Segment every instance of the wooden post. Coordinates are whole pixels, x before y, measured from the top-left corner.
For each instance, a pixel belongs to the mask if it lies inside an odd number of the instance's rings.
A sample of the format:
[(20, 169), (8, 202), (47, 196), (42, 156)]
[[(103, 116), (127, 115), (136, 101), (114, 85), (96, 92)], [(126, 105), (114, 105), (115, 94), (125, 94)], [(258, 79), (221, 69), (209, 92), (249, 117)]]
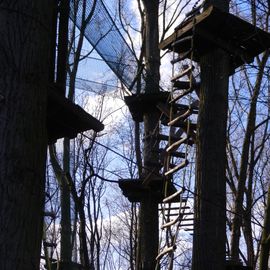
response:
[[(226, 171), (225, 163), (226, 159), (226, 130), (228, 99), (229, 57), (222, 49), (217, 48), (200, 58), (201, 72), (200, 104), (198, 120), (197, 139), (196, 190), (197, 195), (195, 205), (195, 221), (193, 245), (193, 253), (192, 270), (225, 270), (226, 252), (225, 243), (226, 245), (226, 181), (225, 177)], [(229, 1), (225, 0), (210, 0), (206, 2), (206, 7), (211, 4), (226, 12), (229, 12)]]
[[(140, 208), (140, 227), (139, 232), (140, 234), (139, 239), (140, 249), (139, 270), (151, 270), (155, 269), (157, 252), (158, 252), (158, 232), (159, 228), (158, 219), (158, 204), (155, 200), (151, 191), (149, 191), (147, 196), (142, 200)], [(154, 93), (159, 93), (159, 79), (160, 53), (158, 47), (159, 42), (158, 15), (159, 1), (157, 0), (150, 1), (144, 0), (146, 33), (145, 42), (145, 60), (147, 76), (146, 79), (145, 94)], [(159, 133), (159, 114), (157, 110), (144, 114), (144, 131), (145, 135), (144, 152), (144, 167), (143, 176), (146, 177), (151, 171), (153, 172), (150, 177), (151, 182), (153, 178), (157, 178), (159, 171), (158, 169), (148, 165), (149, 163), (158, 162), (158, 153), (157, 155), (158, 144), (154, 138), (156, 136), (148, 136)]]
[(46, 112), (47, 104), (47, 91), (49, 83), (49, 65), (51, 29), (53, 6), (53, 1), (35, 0), (19, 0), (15, 1), (3, 0), (0, 4), (0, 32), (1, 36), (0, 43), (0, 57), (1, 61), (0, 70), (0, 107), (0, 232), (0, 270), (7, 270), (13, 269), (20, 270), (39, 270), (41, 243), (43, 228), (43, 215), (45, 191), (45, 177), (47, 142)]

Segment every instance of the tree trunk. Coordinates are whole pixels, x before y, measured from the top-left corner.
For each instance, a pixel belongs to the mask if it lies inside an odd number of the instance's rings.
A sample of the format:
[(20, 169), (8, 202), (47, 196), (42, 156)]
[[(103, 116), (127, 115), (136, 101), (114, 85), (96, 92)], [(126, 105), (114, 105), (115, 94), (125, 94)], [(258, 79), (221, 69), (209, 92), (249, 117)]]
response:
[[(156, 259), (158, 248), (158, 204), (153, 197), (153, 194), (149, 191), (148, 195), (143, 198), (140, 208), (140, 231), (139, 229), (140, 237), (140, 269), (147, 270), (151, 270), (155, 269)], [(159, 1), (157, 0), (150, 1), (144, 0), (145, 14), (145, 24), (146, 30), (145, 49), (146, 81), (145, 94), (152, 93), (159, 93), (159, 79), (160, 53), (158, 48), (159, 38), (158, 19)], [(158, 150), (158, 144), (154, 137), (149, 136), (159, 132), (159, 113), (155, 111), (144, 114), (144, 130), (146, 138), (144, 146), (144, 170), (143, 174), (145, 177), (151, 172), (153, 172), (150, 177), (150, 181), (154, 178), (156, 178), (159, 172), (157, 168), (150, 167), (148, 162), (158, 162)]]
[(70, 268), (72, 260), (72, 245), (71, 240), (72, 236), (71, 223), (71, 210), (70, 189), (68, 184), (64, 177), (70, 172), (70, 141), (68, 138), (64, 138), (63, 145), (63, 173), (60, 185), (61, 197), (61, 257), (61, 261), (66, 262), (66, 267)]
[(265, 52), (262, 58), (259, 69), (258, 74), (254, 88), (254, 92), (252, 98), (248, 117), (247, 126), (245, 134), (241, 157), (240, 168), (236, 197), (234, 208), (234, 215), (232, 224), (231, 247), (231, 256), (234, 261), (239, 261), (239, 253), (240, 231), (242, 223), (242, 215), (243, 215), (242, 211), (244, 196), (246, 185), (246, 180), (248, 172), (249, 155), (251, 140), (256, 122), (257, 101), (262, 82), (263, 72), (265, 65), (269, 55), (269, 53)]
[[(222, 50), (217, 48), (211, 52), (202, 56), (200, 60), (201, 70), (200, 104), (198, 120), (197, 139), (196, 189), (195, 220), (193, 247), (193, 255), (192, 270), (225, 270), (226, 249), (225, 247), (226, 241), (226, 180), (225, 176), (226, 162), (226, 128), (227, 118), (228, 96), (229, 60), (228, 55)], [(228, 1), (208, 1), (208, 4), (213, 4), (224, 11), (228, 11)]]
[(0, 201), (1, 205), (0, 212), (0, 270), (26, 270), (39, 269), (40, 252), (43, 226), (44, 193), (45, 181), (45, 170), (47, 139), (46, 122), (46, 107), (49, 67), (50, 41), (52, 1), (30, 0), (15, 0), (11, 1), (0, 1), (0, 57), (1, 61), (0, 72), (0, 118)]

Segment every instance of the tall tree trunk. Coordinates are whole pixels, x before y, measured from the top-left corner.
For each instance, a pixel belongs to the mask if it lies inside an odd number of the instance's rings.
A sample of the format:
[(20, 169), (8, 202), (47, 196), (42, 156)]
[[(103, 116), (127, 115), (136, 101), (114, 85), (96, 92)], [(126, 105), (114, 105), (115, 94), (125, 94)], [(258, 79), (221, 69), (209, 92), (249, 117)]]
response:
[[(141, 203), (140, 210), (140, 256), (140, 269), (147, 270), (151, 270), (155, 269), (156, 259), (158, 248), (158, 204), (155, 200), (151, 191), (149, 191), (147, 196), (144, 197)], [(145, 0), (143, 2), (145, 9), (145, 25), (146, 29), (145, 49), (146, 79), (146, 83), (145, 94), (152, 93), (159, 93), (159, 77), (160, 53), (158, 48), (159, 38), (158, 18), (159, 2), (158, 0), (149, 1)], [(155, 111), (144, 114), (144, 130), (146, 138), (144, 146), (144, 170), (143, 174), (145, 177), (151, 172), (153, 172), (150, 177), (150, 181), (158, 175), (158, 169), (148, 165), (151, 162), (158, 162), (158, 150), (158, 144), (152, 135), (153, 135), (159, 132), (159, 113)]]
[(240, 170), (237, 189), (236, 198), (234, 208), (234, 215), (232, 225), (231, 248), (231, 256), (234, 261), (239, 261), (239, 253), (240, 231), (242, 223), (242, 217), (243, 213), (242, 212), (244, 195), (246, 183), (248, 169), (249, 155), (251, 140), (256, 122), (256, 118), (257, 102), (258, 97), (261, 86), (264, 68), (270, 52), (265, 52), (263, 56), (260, 64), (258, 73), (251, 102), (250, 109), (248, 117), (247, 126), (245, 134), (241, 157)]
[[(199, 111), (197, 135), (196, 193), (195, 218), (195, 228), (193, 244), (193, 255), (192, 270), (225, 270), (226, 248), (225, 249), (226, 240), (226, 180), (225, 176), (226, 152), (226, 132), (228, 97), (229, 56), (222, 50), (217, 48), (210, 52), (200, 58), (201, 72), (200, 105)], [(229, 7), (228, 1), (221, 1), (207, 1), (207, 4), (213, 4), (224, 11), (228, 11)]]
[(0, 57), (1, 61), (0, 70), (0, 93), (2, 97), (0, 103), (0, 231), (0, 270), (26, 270), (39, 269), (40, 252), (43, 226), (44, 192), (45, 186), (45, 170), (47, 139), (46, 122), (46, 112), (50, 46), (50, 36), (52, 17), (52, 1), (34, 0), (5, 1), (0, 2)]
[(63, 173), (60, 185), (61, 197), (61, 261), (65, 262), (67, 269), (71, 267), (70, 265), (72, 261), (72, 245), (71, 240), (72, 236), (71, 223), (71, 208), (70, 189), (66, 180), (65, 182), (64, 176), (70, 173), (70, 142), (69, 138), (64, 138), (63, 145)]

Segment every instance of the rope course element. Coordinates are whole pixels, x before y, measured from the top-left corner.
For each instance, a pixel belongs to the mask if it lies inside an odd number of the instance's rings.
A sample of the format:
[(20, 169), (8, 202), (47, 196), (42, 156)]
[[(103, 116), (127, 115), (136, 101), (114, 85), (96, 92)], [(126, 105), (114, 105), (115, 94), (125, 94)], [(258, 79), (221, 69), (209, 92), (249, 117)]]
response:
[[(84, 133), (80, 133), (81, 135), (82, 136), (92, 141), (94, 141), (95, 144), (99, 145), (104, 148), (108, 150), (118, 156), (126, 160), (135, 165), (137, 165), (137, 162), (127, 157), (108, 146), (101, 143), (95, 140), (89, 136)], [(199, 194), (186, 187), (185, 187), (181, 184), (174, 183), (174, 185), (181, 189), (183, 189), (187, 192), (191, 194), (194, 198), (196, 197), (201, 200), (203, 200), (221, 209), (222, 210), (224, 210), (224, 208), (223, 208), (215, 202), (200, 196)], [(235, 212), (229, 209), (225, 208), (226, 212), (236, 215), (240, 215), (244, 220), (246, 218), (241, 216), (243, 215), (238, 214)], [(261, 224), (253, 217), (256, 221), (256, 222), (252, 220), (251, 223), (255, 225), (261, 227), (259, 228), (263, 228), (265, 227)], [(158, 174), (154, 174), (156, 177), (161, 176)], [(143, 169), (148, 170), (147, 168), (143, 166)], [(122, 178), (119, 176), (118, 176), (118, 177)], [(189, 198), (193, 199), (190, 197), (189, 197)]]
[[(196, 138), (195, 128), (196, 126), (192, 121), (197, 119), (193, 115), (198, 113), (198, 106), (199, 102), (198, 97), (194, 97), (194, 91), (198, 94), (198, 83), (194, 75), (195, 69), (193, 59), (194, 43), (192, 35), (173, 42), (173, 49), (172, 72), (170, 100), (167, 104), (168, 110), (168, 116), (169, 120), (166, 124), (169, 126), (168, 143), (165, 148), (164, 170), (163, 175), (165, 180), (164, 185), (164, 199), (161, 208), (161, 213), (162, 223), (161, 230), (165, 233), (161, 234), (160, 243), (160, 251), (156, 259), (157, 261), (156, 270), (162, 265), (162, 269), (173, 270), (175, 254), (180, 231), (185, 225), (183, 220), (194, 221), (189, 217), (194, 215), (190, 210), (188, 204), (188, 196), (184, 198), (185, 188), (185, 180), (189, 163), (188, 158), (192, 146), (195, 142)], [(170, 182), (174, 182), (177, 174), (179, 179), (178, 171), (182, 171), (181, 176), (182, 180), (181, 184), (176, 186), (183, 186), (173, 194), (168, 194), (168, 187)], [(184, 43), (188, 45), (188, 49), (180, 54), (176, 54), (174, 48)], [(195, 25), (196, 21), (195, 16), (198, 11), (197, 10), (193, 15), (191, 11), (186, 18), (193, 21), (193, 34), (195, 31)], [(181, 71), (176, 76), (176, 66), (179, 62), (181, 66)], [(187, 229), (193, 231), (193, 223), (189, 224), (185, 226), (192, 226)], [(177, 207), (174, 206), (177, 201)], [(197, 7), (194, 4), (194, 9)], [(189, 60), (186, 59), (188, 56)], [(186, 80), (182, 79), (189, 78)]]
[(111, 15), (102, 0), (97, 0), (93, 14), (88, 24), (86, 26), (82, 18), (86, 18), (90, 14), (94, 4), (94, 0), (87, 0), (84, 6), (80, 0), (76, 11), (73, 4), (71, 7), (70, 17), (79, 29), (85, 28), (85, 37), (92, 46), (125, 86), (130, 89), (133, 82), (137, 74), (137, 61), (136, 57), (120, 31)]

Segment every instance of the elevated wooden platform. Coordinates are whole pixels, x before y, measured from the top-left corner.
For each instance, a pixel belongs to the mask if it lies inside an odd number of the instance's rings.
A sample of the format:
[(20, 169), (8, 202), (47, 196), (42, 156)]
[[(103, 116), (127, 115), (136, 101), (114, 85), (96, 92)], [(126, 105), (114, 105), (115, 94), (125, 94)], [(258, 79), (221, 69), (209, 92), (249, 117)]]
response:
[(144, 93), (136, 95), (128, 96), (124, 97), (126, 105), (128, 106), (131, 114), (134, 121), (141, 122), (143, 121), (143, 117), (144, 113), (154, 111), (152, 110), (157, 110), (156, 104), (161, 103), (165, 103), (168, 99), (170, 93), (168, 92), (160, 92), (158, 93), (144, 94)]
[[(164, 192), (163, 188), (164, 186), (164, 182), (160, 179), (154, 179), (149, 183), (147, 187), (143, 185), (143, 180), (141, 179), (123, 179), (119, 180), (119, 187), (120, 187), (122, 191), (124, 196), (127, 197), (130, 202), (141, 202), (144, 197), (148, 196), (149, 192), (154, 195), (155, 198), (158, 203), (162, 202), (164, 198)], [(168, 187), (168, 196), (175, 193), (177, 191), (175, 187), (171, 182)], [(173, 202), (179, 202), (180, 198), (180, 196), (176, 196)]]
[(104, 129), (104, 125), (99, 121), (85, 111), (79, 106), (73, 103), (69, 100), (63, 96), (59, 94), (55, 86), (53, 86), (48, 89), (47, 114), (48, 144), (54, 143), (57, 139), (64, 137), (72, 138), (76, 137), (78, 133), (91, 129), (98, 132)]
[[(220, 10), (212, 6), (211, 6), (200, 14), (189, 20), (181, 24), (176, 28), (174, 33), (163, 41), (158, 47), (163, 50), (166, 49), (181, 53), (188, 52), (191, 46), (189, 37), (192, 36), (192, 32), (194, 23), (195, 21), (194, 46), (194, 54), (193, 59), (198, 62), (200, 61), (200, 57), (218, 47), (223, 49), (231, 55), (232, 70), (245, 63), (251, 63), (255, 57), (270, 47), (270, 34), (242, 19), (238, 17)], [(184, 40), (181, 43), (180, 40)]]

